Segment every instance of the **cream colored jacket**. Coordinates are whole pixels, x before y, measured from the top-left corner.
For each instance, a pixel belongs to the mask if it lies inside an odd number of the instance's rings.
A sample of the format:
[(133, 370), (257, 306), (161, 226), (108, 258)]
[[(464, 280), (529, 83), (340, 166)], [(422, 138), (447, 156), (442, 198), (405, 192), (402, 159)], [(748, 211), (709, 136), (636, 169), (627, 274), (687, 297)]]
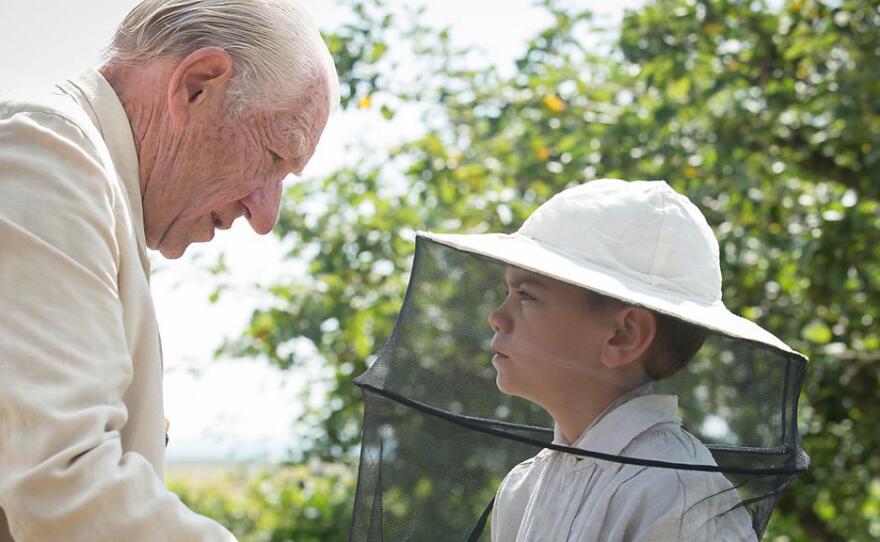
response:
[(165, 431), (162, 401), (162, 364), (158, 331), (149, 286), (149, 264), (146, 256), (136, 149), (126, 114), (112, 88), (94, 69), (39, 96), (0, 97), (0, 540), (32, 541), (99, 542), (234, 540), (230, 533), (217, 524), (188, 510), (163, 484)]

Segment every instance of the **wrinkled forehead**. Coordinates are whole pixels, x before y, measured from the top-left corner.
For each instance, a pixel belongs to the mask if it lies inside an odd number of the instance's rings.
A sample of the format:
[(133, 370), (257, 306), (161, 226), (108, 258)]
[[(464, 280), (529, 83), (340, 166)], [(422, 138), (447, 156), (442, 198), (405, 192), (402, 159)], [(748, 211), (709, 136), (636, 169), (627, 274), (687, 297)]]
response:
[(287, 135), (297, 132), (304, 134), (311, 143), (316, 144), (327, 122), (330, 110), (326, 95), (327, 91), (324, 87), (315, 87), (313, 92), (297, 99), (288, 108), (288, 113), (285, 117), (284, 121), (286, 125), (284, 131)]
[(323, 129), (330, 114), (329, 89), (323, 78), (314, 78), (303, 90), (298, 96), (292, 100), (287, 109), (294, 114), (296, 118), (301, 119), (302, 124), (312, 132), (320, 133)]

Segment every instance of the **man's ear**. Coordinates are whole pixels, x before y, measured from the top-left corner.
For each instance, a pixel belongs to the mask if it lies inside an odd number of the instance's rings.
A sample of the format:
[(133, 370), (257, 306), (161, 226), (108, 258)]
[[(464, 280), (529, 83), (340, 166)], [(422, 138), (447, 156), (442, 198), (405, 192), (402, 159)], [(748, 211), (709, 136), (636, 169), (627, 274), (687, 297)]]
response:
[(230, 80), (233, 74), (233, 64), (228, 52), (216, 47), (205, 47), (197, 50), (182, 59), (172, 73), (168, 85), (168, 108), (175, 125), (186, 125), (195, 113), (206, 106), (223, 107)]
[(656, 319), (650, 311), (642, 308), (631, 306), (624, 306), (614, 311), (613, 320), (615, 327), (613, 335), (604, 343), (601, 354), (601, 363), (610, 368), (619, 368), (630, 364), (640, 359), (651, 344), (656, 334)]

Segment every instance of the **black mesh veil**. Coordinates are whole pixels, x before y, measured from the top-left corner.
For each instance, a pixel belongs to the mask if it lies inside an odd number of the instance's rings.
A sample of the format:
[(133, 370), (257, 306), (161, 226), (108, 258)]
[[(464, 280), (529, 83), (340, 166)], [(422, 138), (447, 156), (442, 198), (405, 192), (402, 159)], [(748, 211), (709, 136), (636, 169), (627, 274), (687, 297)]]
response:
[(417, 240), (411, 280), (396, 325), (373, 365), (354, 382), (363, 389), (365, 405), (362, 449), (350, 541), (444, 541), (491, 540), (492, 503), (503, 479), (519, 464), (545, 450), (639, 472), (677, 472), (697, 495), (682, 512), (683, 532), (697, 532), (696, 524), (723, 517), (745, 526), (751, 540), (760, 540), (780, 491), (809, 463), (801, 447), (796, 422), (798, 397), (806, 367), (805, 357), (768, 346), (710, 333), (695, 357), (676, 374), (651, 384), (651, 394), (676, 396), (681, 426), (707, 453), (703, 460), (682, 462), (676, 454), (648, 456), (626, 449), (618, 454), (554, 444), (554, 420), (542, 409), (528, 401), (499, 391), (490, 345), (493, 334), (486, 317), (504, 301), (506, 264), (451, 248), (420, 236)]

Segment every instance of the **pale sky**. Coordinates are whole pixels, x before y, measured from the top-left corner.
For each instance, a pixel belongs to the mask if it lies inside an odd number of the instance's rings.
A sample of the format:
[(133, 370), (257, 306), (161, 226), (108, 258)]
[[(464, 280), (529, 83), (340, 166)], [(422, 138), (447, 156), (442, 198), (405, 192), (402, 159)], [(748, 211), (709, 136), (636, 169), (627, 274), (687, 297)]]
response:
[[(213, 360), (212, 353), (225, 337), (234, 337), (243, 330), (253, 309), (259, 302), (247, 287), (256, 282), (266, 283), (285, 273), (302, 273), (302, 267), (282, 262), (284, 251), (276, 237), (258, 237), (241, 220), (230, 231), (218, 233), (211, 245), (193, 245), (180, 260), (165, 261), (155, 252), (152, 285), (163, 346), (165, 370), (165, 411), (171, 423), (171, 442), (168, 449), (168, 461), (218, 459), (274, 458), (295, 441), (291, 421), (302, 408), (299, 394), (302, 375), (277, 371), (258, 361)], [(0, 0), (0, 88), (51, 84), (97, 64), (101, 49), (105, 46), (117, 24), (137, 2), (130, 0)], [(454, 44), (474, 44), (486, 51), (485, 58), (508, 71), (527, 39), (549, 22), (548, 17), (528, 0), (427, 0), (429, 22), (450, 26)], [(356, 141), (357, 134), (370, 134), (371, 146), (380, 148), (420, 132), (416, 118), (397, 117), (389, 124), (373, 111), (338, 112), (330, 121), (314, 157), (304, 173), (308, 176), (324, 175), (343, 165), (339, 160), (346, 145)], [(213, 278), (201, 269), (224, 252), (234, 288), (213, 305), (207, 300), (215, 285)], [(303, 0), (319, 27), (329, 31), (346, 16), (331, 0)], [(642, 0), (607, 2), (592, 0), (578, 3), (595, 6), (596, 11), (617, 19), (625, 6), (637, 6)]]

